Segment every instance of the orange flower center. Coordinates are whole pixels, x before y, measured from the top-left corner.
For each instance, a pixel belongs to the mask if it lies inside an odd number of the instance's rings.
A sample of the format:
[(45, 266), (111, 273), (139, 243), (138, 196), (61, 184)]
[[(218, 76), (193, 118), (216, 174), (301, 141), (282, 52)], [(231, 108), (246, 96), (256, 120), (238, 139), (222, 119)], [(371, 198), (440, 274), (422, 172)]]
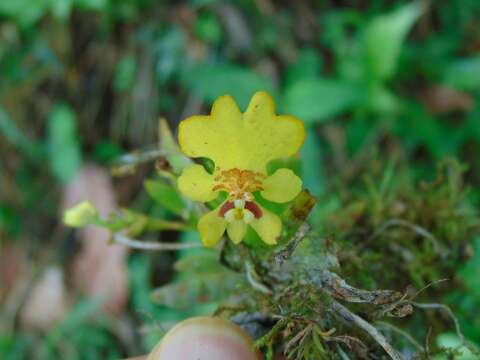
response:
[(216, 169), (215, 184), (212, 190), (215, 191), (221, 190), (226, 191), (229, 195), (229, 201), (239, 200), (252, 201), (254, 198), (252, 193), (256, 191), (263, 191), (262, 182), (267, 176), (259, 172), (254, 172), (250, 170), (241, 170), (237, 168), (233, 168), (228, 170), (222, 170), (217, 167)]

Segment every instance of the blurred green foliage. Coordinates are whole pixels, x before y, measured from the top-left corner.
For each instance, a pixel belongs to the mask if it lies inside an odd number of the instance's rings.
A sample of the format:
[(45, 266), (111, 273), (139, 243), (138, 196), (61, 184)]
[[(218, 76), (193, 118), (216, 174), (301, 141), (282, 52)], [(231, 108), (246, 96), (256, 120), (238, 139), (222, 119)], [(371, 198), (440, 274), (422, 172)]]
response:
[[(307, 124), (308, 138), (295, 169), (303, 174), (304, 183), (319, 199), (312, 221), (320, 228), (350, 226), (354, 229), (372, 228), (388, 218), (390, 210), (407, 203), (413, 205), (407, 217), (444, 239), (464, 265), (457, 269), (453, 259), (428, 273), (417, 271), (424, 263), (414, 263), (405, 280), (419, 286), (450, 273), (456, 290), (437, 294), (454, 309), (468, 338), (480, 344), (480, 324), (474, 317), (480, 304), (478, 288), (479, 243), (466, 228), (458, 228), (466, 209), (478, 209), (480, 197), (480, 6), (479, 0), (437, 1), (376, 0), (372, 1), (297, 1), (293, 2), (194, 0), (180, 2), (144, 0), (0, 0), (0, 229), (0, 243), (16, 243), (33, 250), (49, 248), (66, 263), (70, 260), (61, 240), (55, 237), (62, 186), (70, 181), (83, 162), (94, 161), (107, 165), (123, 151), (156, 143), (158, 115), (168, 118), (173, 128), (185, 115), (206, 112), (217, 95), (231, 94), (244, 109), (253, 92), (266, 89), (275, 97), (279, 112), (298, 115)], [(130, 260), (131, 308), (126, 316), (135, 319), (132, 326), (150, 328), (146, 335), (134, 335), (140, 345), (124, 349), (111, 319), (90, 317), (97, 304), (80, 298), (68, 317), (47, 335), (23, 331), (0, 336), (0, 357), (10, 360), (25, 359), (35, 354), (40, 359), (115, 359), (133, 351), (150, 348), (163, 332), (157, 320), (174, 322), (184, 317), (211, 311), (222, 298), (216, 291), (229, 284), (231, 274), (212, 270), (208, 262), (197, 268), (198, 256), (186, 251), (179, 254), (178, 269), (201, 273), (198, 279), (188, 274), (167, 285), (153, 276), (160, 261), (171, 264), (172, 257), (134, 254)], [(170, 183), (151, 180), (145, 184), (151, 199), (135, 194), (124, 200), (161, 217), (192, 216)], [(447, 190), (428, 193), (431, 204), (420, 203), (426, 190), (413, 184), (436, 178), (436, 165), (447, 157), (456, 157), (467, 167), (463, 177), (470, 190), (463, 199), (464, 183), (445, 185)], [(151, 304), (150, 293), (156, 285), (177, 289), (185, 283), (191, 299), (203, 299), (190, 309), (173, 309), (171, 299), (163, 296), (163, 305)], [(388, 283), (388, 276), (374, 279), (357, 268), (362, 263), (351, 260), (350, 271), (359, 274), (359, 282), (371, 285), (373, 281)], [(176, 147), (164, 126), (160, 139), (167, 150)], [(338, 236), (341, 246), (349, 247), (353, 236), (347, 231)], [(169, 224), (143, 221), (144, 228), (165, 229)], [(434, 203), (439, 217), (418, 215)], [(122, 224), (136, 223), (141, 215), (131, 211)], [(441, 347), (453, 343), (447, 334), (437, 339)], [(190, 241), (195, 233), (181, 232), (180, 241)], [(216, 289), (205, 286), (205, 279), (220, 286)], [(178, 171), (184, 158), (170, 164)], [(458, 233), (470, 237), (456, 244)], [(379, 262), (378, 253), (372, 252), (370, 261)], [(442, 213), (443, 209), (456, 209), (456, 214)], [(379, 247), (390, 239), (382, 238)]]

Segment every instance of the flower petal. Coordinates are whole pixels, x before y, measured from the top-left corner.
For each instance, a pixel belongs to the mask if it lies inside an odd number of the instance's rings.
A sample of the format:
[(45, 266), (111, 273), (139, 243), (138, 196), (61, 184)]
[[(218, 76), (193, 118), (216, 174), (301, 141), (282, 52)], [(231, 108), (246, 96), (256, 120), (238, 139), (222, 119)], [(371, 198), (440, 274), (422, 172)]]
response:
[(219, 211), (221, 206), (209, 212), (200, 218), (197, 227), (200, 234), (200, 237), (203, 243), (207, 247), (212, 247), (216, 245), (224, 233), (227, 223), (225, 219), (219, 215)]
[(216, 198), (218, 194), (212, 190), (214, 183), (214, 177), (205, 170), (203, 166), (196, 164), (185, 167), (181, 175), (178, 179), (178, 186), (181, 193), (192, 201), (208, 202)]
[(179, 141), (181, 149), (189, 157), (207, 157), (214, 161), (217, 167), (225, 170), (235, 168), (245, 169), (266, 173), (266, 166), (269, 161), (277, 158), (291, 156), (298, 152), (303, 143), (305, 136), (305, 130), (302, 122), (293, 116), (276, 116), (273, 99), (267, 93), (259, 92), (253, 96), (246, 112), (242, 114), (233, 99), (229, 96), (223, 96), (217, 99), (213, 105), (210, 116), (193, 116), (181, 122), (179, 128)]
[(227, 232), (229, 237), (234, 244), (236, 244), (240, 243), (243, 239), (246, 233), (248, 227), (246, 223), (242, 220), (231, 221), (227, 226)]
[(262, 217), (253, 219), (250, 224), (264, 242), (270, 245), (273, 245), (277, 243), (277, 238), (280, 236), (282, 224), (279, 216), (261, 207), (262, 213)]
[(179, 126), (179, 131), (178, 138), (181, 149), (188, 157), (205, 157), (209, 158), (215, 162), (216, 166), (226, 169), (236, 166), (228, 166), (234, 161), (236, 157), (242, 155), (237, 151), (242, 120), (242, 115), (237, 105), (231, 96), (226, 95), (218, 98), (213, 104), (210, 116), (192, 116), (182, 121)]
[(302, 180), (290, 169), (283, 168), (277, 170), (274, 174), (265, 179), (262, 184), (264, 189), (261, 194), (264, 198), (273, 202), (282, 203), (293, 200), (301, 190), (302, 186)]
[(269, 161), (279, 158), (292, 156), (297, 153), (303, 144), (306, 135), (303, 123), (295, 117), (286, 115), (277, 116), (275, 113), (275, 107), (274, 102), (271, 96), (264, 92), (258, 92), (253, 97), (243, 117), (246, 129), (243, 144), (249, 156), (248, 162), (249, 168), (253, 170), (262, 171)]

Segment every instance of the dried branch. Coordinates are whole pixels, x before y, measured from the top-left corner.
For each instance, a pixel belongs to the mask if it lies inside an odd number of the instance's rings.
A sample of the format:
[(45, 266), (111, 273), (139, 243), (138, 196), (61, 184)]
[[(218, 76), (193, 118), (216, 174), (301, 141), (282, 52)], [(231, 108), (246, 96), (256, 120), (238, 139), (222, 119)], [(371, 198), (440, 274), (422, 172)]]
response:
[(420, 351), (425, 351), (424, 347), (417, 342), (411, 335), (399, 328), (387, 322), (379, 321), (377, 324), (384, 327), (388, 328), (397, 333), (401, 335), (405, 338)]
[(294, 235), (289, 241), (286, 246), (281, 249), (273, 254), (273, 257), (278, 264), (280, 265), (286, 260), (290, 257), (297, 247), (299, 243), (303, 240), (309, 231), (310, 231), (311, 227), (307, 222), (304, 222), (298, 229)]
[(287, 343), (285, 346), (283, 353), (286, 355), (290, 350), (296, 344), (302, 339), (306, 337), (312, 330), (314, 325), (313, 324), (309, 324), (302, 330), (298, 333), (289, 341)]
[(332, 296), (337, 299), (355, 303), (370, 303), (376, 305), (387, 304), (395, 301), (402, 297), (400, 292), (389, 290), (379, 290), (369, 291), (356, 288), (350, 285), (338, 275), (327, 270), (321, 272), (320, 280), (322, 289), (326, 290)]
[(155, 242), (143, 241), (132, 239), (120, 233), (112, 233), (112, 240), (119, 244), (135, 249), (145, 250), (160, 251), (174, 251), (202, 247), (202, 244), (196, 242), (184, 243), (165, 243)]
[(255, 270), (254, 266), (250, 261), (246, 261), (245, 264), (245, 268), (246, 278), (249, 284), (256, 290), (264, 294), (268, 295), (272, 294), (272, 290), (267, 287), (266, 285), (261, 282), (261, 280)]
[(377, 329), (362, 318), (357, 315), (353, 313), (345, 307), (336, 301), (332, 301), (332, 307), (343, 319), (349, 323), (352, 323), (367, 332), (386, 352), (392, 360), (404, 360), (404, 358), (390, 345), (386, 339)]

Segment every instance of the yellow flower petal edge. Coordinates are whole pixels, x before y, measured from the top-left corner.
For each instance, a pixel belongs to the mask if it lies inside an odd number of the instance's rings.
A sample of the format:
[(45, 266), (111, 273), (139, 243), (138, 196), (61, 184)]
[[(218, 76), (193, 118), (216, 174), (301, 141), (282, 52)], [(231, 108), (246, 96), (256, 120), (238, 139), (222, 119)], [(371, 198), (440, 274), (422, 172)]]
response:
[(252, 227), (264, 242), (270, 245), (273, 245), (277, 243), (277, 239), (280, 235), (282, 226), (281, 222), (280, 217), (273, 213), (263, 208), (261, 208), (263, 215), (261, 218), (253, 220), (250, 224)]
[(258, 92), (252, 98), (246, 110), (243, 114), (233, 99), (227, 95), (219, 97), (214, 103), (209, 116), (192, 116), (180, 122), (178, 138), (181, 150), (188, 156), (194, 158), (204, 157), (212, 160), (215, 164), (214, 174), (210, 174), (200, 165), (192, 165), (185, 168), (178, 180), (179, 191), (193, 201), (207, 202), (216, 198), (221, 191), (227, 193), (227, 199), (216, 209), (203, 216), (199, 221), (198, 226), (201, 238), (205, 246), (214, 246), (221, 238), (226, 231), (232, 241), (236, 244), (242, 241), (250, 224), (265, 243), (274, 245), (280, 235), (282, 226), (280, 217), (258, 205), (253, 194), (259, 191), (265, 199), (275, 202), (282, 203), (290, 201), (301, 191), (302, 180), (289, 169), (279, 169), (269, 177), (267, 173), (267, 165), (271, 160), (294, 155), (299, 151), (305, 139), (304, 125), (300, 120), (292, 116), (275, 114), (275, 105), (271, 96), (264, 92)]
[(216, 245), (223, 235), (225, 231), (227, 223), (223, 217), (218, 216), (219, 208), (209, 212), (201, 217), (198, 223), (198, 228), (200, 235), (201, 240), (206, 247), (212, 247)]
[(207, 202), (216, 198), (219, 194), (212, 190), (214, 185), (214, 177), (206, 171), (204, 167), (197, 164), (196, 164), (185, 167), (177, 182), (179, 189), (185, 196), (194, 201)]
[(229, 237), (235, 245), (241, 242), (245, 235), (247, 231), (247, 225), (244, 221), (240, 220), (237, 220), (233, 221), (227, 225), (227, 232)]
[(289, 169), (282, 168), (277, 170), (274, 174), (265, 179), (263, 186), (264, 190), (260, 193), (264, 198), (273, 202), (282, 203), (288, 202), (294, 199), (300, 192), (302, 188), (302, 180)]
[(206, 157), (214, 161), (216, 166), (222, 169), (238, 168), (261, 172), (266, 174), (266, 165), (273, 159), (292, 156), (297, 153), (303, 144), (306, 135), (303, 123), (295, 117), (286, 115), (276, 115), (273, 99), (266, 92), (258, 92), (253, 97), (245, 113), (242, 114), (233, 99), (227, 95), (219, 97), (213, 104), (210, 116), (193, 116), (181, 121), (179, 128), (179, 143), (182, 151), (189, 157)]

